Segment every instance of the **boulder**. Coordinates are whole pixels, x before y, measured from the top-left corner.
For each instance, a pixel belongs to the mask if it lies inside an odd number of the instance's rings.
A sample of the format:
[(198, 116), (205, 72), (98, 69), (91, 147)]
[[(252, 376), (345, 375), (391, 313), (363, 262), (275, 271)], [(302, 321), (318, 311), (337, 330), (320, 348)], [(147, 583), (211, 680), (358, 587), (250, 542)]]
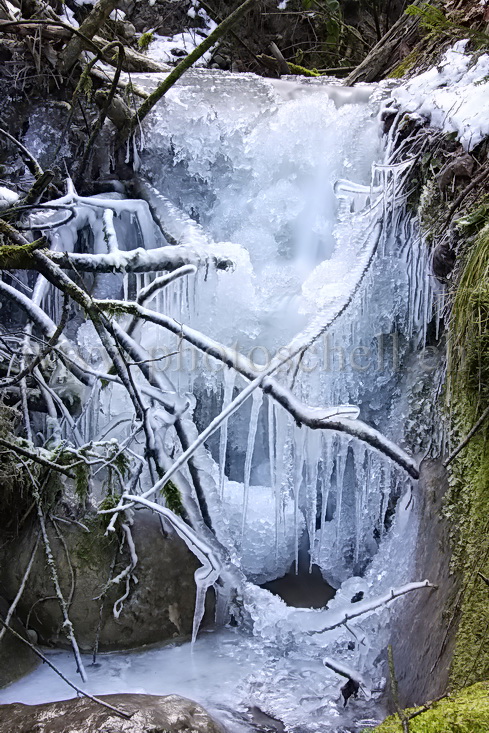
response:
[[(195, 600), (194, 572), (201, 565), (181, 539), (170, 531), (163, 531), (158, 517), (145, 510), (136, 512), (132, 531), (138, 562), (134, 572), (135, 580), (130, 580), (128, 597), (124, 600), (119, 617), (115, 618), (113, 611), (114, 603), (126, 593), (126, 580), (110, 585), (102, 607), (102, 597), (109, 578), (116, 576), (131, 562), (126, 548), (119, 554), (120, 537), (104, 537), (105, 526), (97, 515), (86, 521), (89, 532), (78, 524), (56, 522), (56, 530), (52, 523), (48, 523), (48, 532), (64, 597), (71, 600), (69, 613), (81, 651), (90, 652), (94, 647), (99, 626), (99, 650), (122, 650), (187, 636), (191, 633)], [(44, 549), (40, 541), (30, 576), (18, 608), (19, 617), (29, 629), (37, 633), (40, 643), (57, 646), (69, 646), (62, 628), (63, 622), (50, 573), (47, 567)], [(0, 554), (0, 587), (7, 600), (15, 596), (30, 558), (35, 539), (35, 529), (31, 528), (2, 548)]]
[[(39, 663), (39, 659), (29, 647), (13, 636), (10, 632), (6, 631), (0, 643), (0, 688), (5, 686), (18, 679), (33, 670)], [(10, 621), (10, 625), (18, 633), (25, 637), (27, 636), (26, 632), (22, 625), (14, 618)], [(0, 616), (3, 620), (8, 612), (9, 604), (2, 598), (0, 598)]]
[(177, 695), (163, 696), (132, 694), (101, 695), (100, 699), (132, 715), (129, 721), (88, 698), (79, 698), (58, 702), (30, 706), (17, 703), (6, 705), (0, 705), (0, 733), (67, 733), (155, 733), (224, 733), (224, 729), (199, 704)]

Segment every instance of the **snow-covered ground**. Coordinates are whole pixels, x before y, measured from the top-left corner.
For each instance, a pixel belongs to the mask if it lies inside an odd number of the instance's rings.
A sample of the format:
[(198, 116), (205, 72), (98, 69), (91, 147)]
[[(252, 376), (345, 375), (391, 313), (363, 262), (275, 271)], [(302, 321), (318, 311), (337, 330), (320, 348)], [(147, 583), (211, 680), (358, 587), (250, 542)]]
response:
[(478, 57), (465, 52), (469, 40), (463, 40), (456, 43), (444, 56), (440, 63), (405, 83), (393, 91), (392, 97), (403, 111), (417, 114), (427, 119), (432, 126), (437, 127), (448, 133), (455, 132), (463, 147), (468, 151), (473, 150), (489, 133), (489, 54), (484, 54)]

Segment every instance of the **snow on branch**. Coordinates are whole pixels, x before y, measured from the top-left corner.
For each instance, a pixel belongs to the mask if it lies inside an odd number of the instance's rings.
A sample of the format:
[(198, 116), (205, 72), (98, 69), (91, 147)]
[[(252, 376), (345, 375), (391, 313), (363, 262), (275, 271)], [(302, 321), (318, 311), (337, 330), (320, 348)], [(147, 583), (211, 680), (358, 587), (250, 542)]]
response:
[(345, 433), (364, 442), (385, 455), (406, 471), (412, 477), (416, 479), (420, 476), (417, 463), (411, 456), (377, 430), (356, 419), (359, 412), (357, 407), (349, 405), (327, 408), (312, 408), (299, 401), (288, 389), (269, 376), (286, 362), (298, 354), (296, 350), (288, 350), (287, 359), (275, 357), (264, 371), (259, 372), (246, 357), (192, 328), (184, 325), (169, 317), (143, 307), (135, 303), (116, 301), (97, 301), (97, 305), (102, 309), (125, 309), (134, 316), (161, 326), (183, 339), (201, 351), (234, 369), (252, 383), (259, 378), (259, 384), (265, 393), (269, 394), (291, 414), (297, 422), (313, 429), (327, 429)]
[(312, 618), (319, 621), (324, 620), (324, 616), (331, 618), (331, 623), (326, 626), (319, 628), (311, 628), (312, 623), (306, 633), (310, 635), (320, 634), (331, 631), (344, 625), (357, 618), (388, 604), (394, 600), (408, 593), (425, 588), (436, 589), (436, 586), (426, 580), (419, 582), (415, 582), (404, 585), (396, 589), (392, 589), (388, 592), (381, 596), (372, 600), (368, 600), (355, 604), (355, 611), (351, 613), (344, 613), (343, 611), (335, 610), (318, 615)]
[(61, 252), (46, 252), (47, 257), (54, 263), (64, 269), (75, 269), (80, 272), (97, 272), (101, 273), (116, 272), (127, 272), (140, 273), (162, 271), (162, 270), (173, 271), (190, 264), (196, 266), (211, 265), (220, 270), (227, 270), (233, 268), (233, 262), (228, 256), (212, 254), (204, 248), (200, 249), (194, 246), (176, 245), (178, 246), (167, 246), (148, 250), (141, 248), (125, 251), (118, 250), (100, 254), (77, 254)]

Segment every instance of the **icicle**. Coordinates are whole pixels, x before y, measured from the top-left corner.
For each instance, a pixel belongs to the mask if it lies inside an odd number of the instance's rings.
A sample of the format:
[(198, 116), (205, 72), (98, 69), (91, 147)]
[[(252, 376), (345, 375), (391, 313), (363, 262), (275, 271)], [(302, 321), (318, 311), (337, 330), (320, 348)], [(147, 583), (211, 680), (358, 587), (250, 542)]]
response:
[(271, 487), (274, 487), (276, 482), (276, 459), (275, 450), (276, 446), (275, 439), (275, 403), (272, 397), (269, 396), (267, 401), (268, 415), (268, 451), (270, 471), (270, 483)]
[(192, 645), (195, 641), (205, 610), (205, 599), (208, 588), (216, 583), (221, 572), (221, 564), (210, 546), (203, 540), (195, 534), (194, 530), (170, 510), (139, 496), (124, 494), (123, 499), (141, 504), (164, 516), (171, 524), (177, 533), (186, 544), (189, 549), (203, 564), (195, 571), (194, 576), (196, 587), (196, 599), (194, 612), (192, 636)]
[(380, 513), (380, 530), (381, 538), (385, 533), (385, 517), (391, 492), (391, 483), (392, 469), (390, 463), (384, 463), (381, 480), (381, 489), (382, 495)]
[(354, 562), (358, 564), (360, 553), (360, 546), (363, 539), (363, 516), (365, 501), (367, 490), (367, 478), (365, 468), (365, 461), (368, 454), (363, 445), (354, 440), (352, 444), (354, 457), (355, 483), (355, 508), (356, 512), (355, 533), (355, 549)]
[(309, 431), (306, 443), (306, 518), (309, 541), (309, 572), (312, 571), (316, 526), (318, 486), (318, 463), (320, 458), (321, 436), (317, 431)]
[(305, 448), (306, 428), (295, 427), (294, 434), (294, 449), (295, 456), (293, 484), (294, 506), (294, 553), (295, 573), (298, 574), (299, 551), (299, 504), (301, 488), (303, 480), (303, 472), (305, 456)]
[(219, 582), (214, 585), (216, 593), (215, 622), (218, 626), (222, 626), (227, 623), (229, 615), (229, 606), (231, 595), (231, 588), (227, 585), (221, 585)]
[(276, 434), (275, 453), (275, 464), (276, 468), (275, 473), (274, 493), (275, 503), (275, 524), (276, 528), (275, 545), (275, 552), (277, 561), (279, 554), (279, 533), (281, 529), (284, 530), (283, 503), (283, 494), (287, 485), (286, 458), (288, 427), (289, 422), (287, 413), (279, 407), (274, 405), (275, 427)]
[(324, 538), (324, 531), (326, 522), (327, 510), (331, 485), (331, 480), (334, 462), (333, 455), (333, 449), (336, 438), (328, 433), (322, 433), (323, 451), (323, 463), (321, 489), (321, 518), (319, 544), (317, 555), (318, 561), (320, 561)]
[[(222, 501), (224, 493), (225, 469), (227, 449), (228, 431), (228, 420), (224, 420), (220, 432), (219, 455), (219, 494)], [(233, 395), (234, 386), (236, 378), (236, 373), (234, 369), (226, 367), (224, 373), (224, 388), (223, 399), (221, 409), (223, 410), (228, 406), (232, 399)]]
[(246, 522), (249, 499), (249, 491), (251, 471), (252, 461), (255, 443), (259, 414), (263, 400), (263, 394), (262, 390), (254, 390), (253, 395), (247, 445), (244, 472), (243, 502), (242, 513), (241, 542), (243, 542), (243, 538)]
[(340, 438), (340, 445), (339, 445), (336, 457), (336, 514), (335, 518), (336, 526), (336, 539), (339, 540), (341, 522), (342, 518), (342, 505), (343, 485), (349, 441), (343, 447), (342, 442), (343, 442)]

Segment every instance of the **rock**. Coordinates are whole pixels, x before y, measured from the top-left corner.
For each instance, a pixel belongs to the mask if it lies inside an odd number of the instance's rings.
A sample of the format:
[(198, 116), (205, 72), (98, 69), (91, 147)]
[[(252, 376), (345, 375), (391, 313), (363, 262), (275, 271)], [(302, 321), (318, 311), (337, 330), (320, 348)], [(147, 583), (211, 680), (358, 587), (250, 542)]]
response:
[(395, 661), (395, 670), (399, 688), (399, 696), (401, 708), (422, 704), (427, 700), (434, 700), (446, 691), (455, 640), (456, 624), (447, 630), (447, 609), (453, 608), (460, 586), (460, 577), (451, 571), (450, 535), (453, 530), (451, 520), (444, 517), (442, 509), (444, 497), (449, 488), (447, 472), (440, 461), (425, 458), (420, 465), (420, 478), (415, 490), (415, 498), (420, 519), (418, 537), (430, 539), (417, 544), (415, 577), (428, 579), (437, 586), (436, 592), (413, 594), (405, 599), (394, 619), (391, 640)]
[(130, 694), (101, 695), (102, 700), (128, 713), (134, 713), (128, 721), (86, 697), (64, 701), (30, 706), (17, 703), (6, 705), (0, 705), (0, 733), (67, 733), (157, 733), (224, 733), (224, 729), (199, 704), (176, 695), (161, 696)]
[[(187, 636), (191, 634), (195, 599), (194, 571), (201, 565), (179, 537), (170, 532), (163, 534), (158, 517), (146, 511), (137, 511), (132, 532), (139, 561), (134, 572), (138, 582), (131, 581), (129, 596), (125, 601), (119, 618), (113, 618), (113, 604), (126, 592), (125, 580), (109, 588), (102, 612), (99, 642), (101, 650), (127, 649)], [(73, 581), (74, 587), (70, 615), (78, 642), (83, 652), (92, 650), (96, 640), (102, 595), (108, 581), (111, 566), (118, 549), (119, 539), (104, 537), (105, 527), (97, 516), (87, 520), (90, 532), (75, 524), (56, 523), (61, 532), (71, 561), (72, 572), (63, 544), (57, 536), (52, 525), (48, 525), (49, 537), (56, 560), (61, 587), (65, 598), (69, 598)], [(41, 644), (69, 646), (62, 629), (62, 619), (50, 575), (46, 567), (45, 554), (40, 542), (29, 580), (18, 607), (19, 617), (25, 622), (30, 611), (29, 628), (37, 632)], [(31, 554), (35, 533), (32, 527), (3, 547), (0, 554), (0, 584), (7, 599), (15, 596)], [(113, 577), (122, 571), (130, 562), (126, 549), (118, 558)]]
[(437, 181), (440, 192), (445, 193), (448, 187), (452, 185), (456, 178), (470, 179), (474, 170), (475, 162), (472, 156), (467, 153), (462, 154), (456, 155), (454, 159), (447, 163), (437, 176)]
[(454, 249), (452, 249), (449, 243), (443, 241), (437, 245), (434, 251), (432, 261), (432, 269), (435, 276), (442, 282), (446, 282), (446, 278), (452, 271), (454, 267), (456, 259), (456, 255)]
[[(39, 658), (31, 651), (29, 647), (13, 636), (10, 632), (6, 631), (4, 636), (0, 643), (0, 688), (5, 686), (18, 679), (33, 670), (39, 663)], [(27, 637), (25, 630), (19, 622), (14, 618), (10, 623), (13, 629), (20, 634)], [(0, 617), (4, 619), (8, 610), (10, 604), (2, 598), (0, 598)]]
[(130, 41), (134, 39), (136, 35), (136, 29), (134, 25), (130, 22), (123, 19), (117, 18), (115, 19), (110, 19), (106, 24), (109, 29), (118, 36), (128, 41)]
[(230, 60), (222, 55), (220, 54), (215, 54), (212, 59), (213, 64), (216, 64), (218, 68), (222, 69), (223, 70), (228, 70), (230, 66)]

